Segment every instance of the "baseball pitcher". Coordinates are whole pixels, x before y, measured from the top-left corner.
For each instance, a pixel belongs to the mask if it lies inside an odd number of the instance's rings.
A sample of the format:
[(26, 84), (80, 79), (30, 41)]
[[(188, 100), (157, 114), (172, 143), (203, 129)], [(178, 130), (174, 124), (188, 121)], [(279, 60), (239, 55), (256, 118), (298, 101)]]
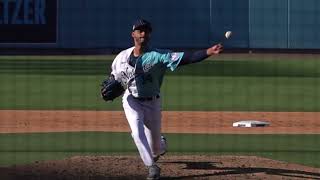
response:
[(111, 100), (123, 94), (122, 102), (124, 111), (131, 130), (131, 134), (143, 162), (149, 170), (148, 179), (160, 179), (160, 168), (155, 164), (160, 156), (165, 154), (167, 150), (167, 143), (165, 137), (161, 135), (161, 97), (160, 90), (164, 75), (167, 69), (174, 71), (177, 67), (188, 64), (199, 62), (212, 55), (219, 54), (223, 49), (222, 45), (218, 44), (206, 49), (193, 52), (175, 52), (168, 50), (164, 50), (152, 48), (148, 44), (152, 30), (150, 22), (140, 19), (134, 23), (131, 35), (134, 42), (134, 46), (119, 53), (114, 60), (112, 64), (112, 72), (108, 79), (103, 82), (101, 90), (102, 97), (107, 101)]

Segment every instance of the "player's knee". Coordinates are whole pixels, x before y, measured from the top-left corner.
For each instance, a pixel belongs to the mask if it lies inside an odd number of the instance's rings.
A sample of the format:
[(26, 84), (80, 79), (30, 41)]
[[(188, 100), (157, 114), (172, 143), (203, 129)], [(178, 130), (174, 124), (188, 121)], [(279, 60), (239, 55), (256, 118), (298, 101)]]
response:
[(134, 131), (136, 132), (131, 132), (131, 135), (134, 141), (139, 141), (140, 140), (140, 136), (139, 131)]

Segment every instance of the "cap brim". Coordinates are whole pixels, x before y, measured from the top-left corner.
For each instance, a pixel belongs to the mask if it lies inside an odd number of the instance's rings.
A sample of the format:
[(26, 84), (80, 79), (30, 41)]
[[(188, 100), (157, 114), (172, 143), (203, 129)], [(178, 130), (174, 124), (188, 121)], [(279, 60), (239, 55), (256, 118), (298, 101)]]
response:
[(152, 28), (151, 27), (146, 25), (142, 25), (142, 26), (133, 27), (133, 31), (141, 29), (147, 29), (151, 32), (152, 32)]

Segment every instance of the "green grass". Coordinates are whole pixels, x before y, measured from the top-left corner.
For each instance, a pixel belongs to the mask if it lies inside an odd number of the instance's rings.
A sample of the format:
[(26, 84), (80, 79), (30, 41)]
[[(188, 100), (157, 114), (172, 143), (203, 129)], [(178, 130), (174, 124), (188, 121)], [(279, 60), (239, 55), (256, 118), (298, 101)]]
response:
[[(320, 78), (275, 78), (271, 77), (267, 78), (243, 77), (206, 77), (200, 76), (196, 78), (189, 76), (168, 76), (163, 87), (163, 104), (164, 110), (226, 110), (269, 111), (320, 111), (320, 101), (318, 93), (320, 82)], [(55, 76), (41, 75), (2, 75), (0, 82), (3, 86), (0, 90), (1, 109), (70, 109), (93, 110), (122, 110), (120, 98), (111, 103), (106, 103), (100, 98), (99, 91), (99, 82), (104, 77), (92, 76), (79, 76), (75, 75), (63, 76), (59, 75)]]
[[(163, 110), (195, 110), (218, 111), (223, 110), (228, 111), (232, 110), (243, 111), (320, 111), (320, 99), (318, 94), (320, 87), (320, 63), (317, 59), (304, 61), (298, 60), (264, 60), (234, 60), (212, 61), (208, 60), (201, 63), (182, 67), (175, 72), (168, 72), (162, 88)], [(106, 103), (99, 97), (99, 84), (110, 70), (111, 60), (92, 59), (74, 60), (70, 61), (64, 60), (43, 59), (29, 60), (18, 59), (13, 61), (9, 59), (1, 59), (0, 64), (0, 83), (2, 87), (0, 91), (0, 109), (68, 109), (91, 110), (122, 110), (120, 97), (112, 103)]]
[[(279, 160), (302, 164), (316, 167), (320, 167), (320, 161), (319, 141), (320, 135), (222, 135), (196, 134), (166, 134), (169, 141), (169, 152), (175, 154), (195, 153), (208, 154), (228, 154), (251, 155), (257, 155)], [(52, 159), (59, 159), (76, 155), (98, 154), (105, 155), (109, 154), (130, 153), (138, 155), (136, 148), (129, 133), (113, 133), (91, 132), (78, 132), (73, 133), (46, 133), (24, 134), (0, 134), (0, 166), (6, 166), (14, 164), (28, 163), (36, 161)]]
[[(247, 77), (197, 77), (197, 79), (190, 77), (172, 77), (168, 79), (166, 86), (164, 86), (164, 97), (163, 102), (165, 109), (176, 110), (200, 110), (243, 111), (319, 111), (320, 104), (319, 103), (318, 87), (320, 83), (320, 79), (316, 78), (286, 78), (282, 77), (278, 78), (270, 77), (265, 78)], [(174, 84), (181, 84), (180, 88), (172, 89), (168, 87)], [(210, 84), (206, 84), (205, 82), (210, 82)], [(191, 84), (182, 86), (189, 83)]]

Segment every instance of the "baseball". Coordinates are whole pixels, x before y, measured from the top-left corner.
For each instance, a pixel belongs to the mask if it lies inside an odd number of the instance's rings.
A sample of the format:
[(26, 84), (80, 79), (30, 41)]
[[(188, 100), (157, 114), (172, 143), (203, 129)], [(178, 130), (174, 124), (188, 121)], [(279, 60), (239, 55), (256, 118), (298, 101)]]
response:
[(231, 37), (232, 33), (232, 31), (228, 31), (225, 33), (225, 37), (228, 39)]

